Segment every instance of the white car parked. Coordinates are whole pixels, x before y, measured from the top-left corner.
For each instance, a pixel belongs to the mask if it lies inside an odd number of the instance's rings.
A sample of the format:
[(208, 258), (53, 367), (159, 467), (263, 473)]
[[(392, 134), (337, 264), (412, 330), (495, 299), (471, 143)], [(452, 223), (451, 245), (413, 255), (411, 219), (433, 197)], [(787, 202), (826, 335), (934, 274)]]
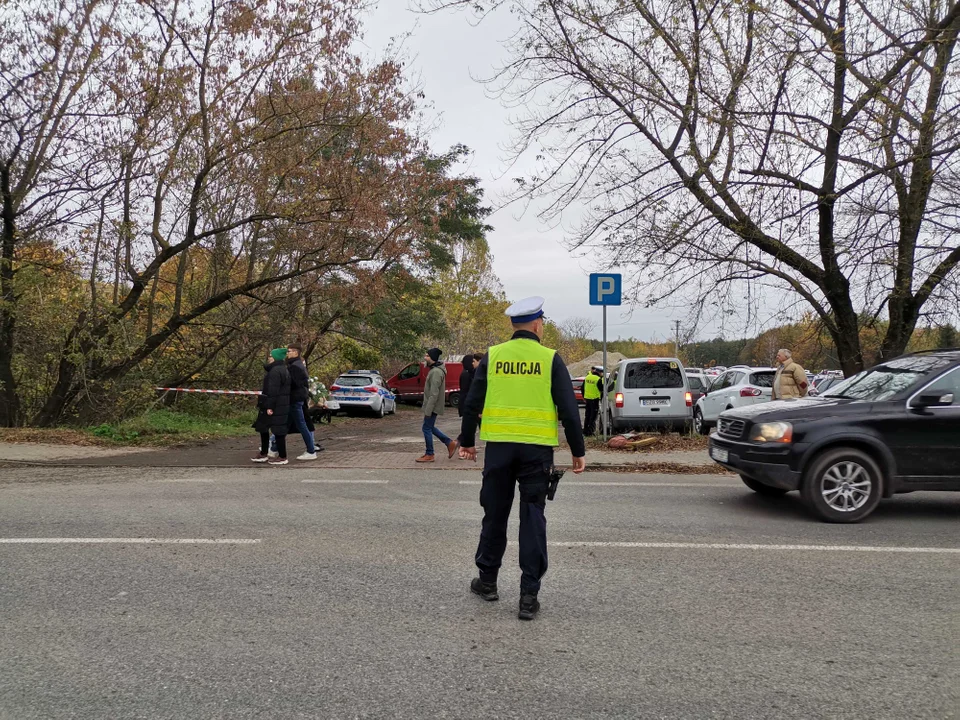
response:
[(697, 402), (694, 411), (694, 427), (699, 434), (708, 434), (711, 427), (715, 425), (720, 414), (727, 410), (771, 401), (773, 382), (777, 371), (773, 368), (738, 366), (730, 368), (714, 380), (705, 393)]
[(387, 414), (393, 414), (396, 410), (396, 396), (388, 390), (382, 376), (375, 371), (359, 370), (350, 370), (338, 377), (336, 381), (330, 388), (332, 400), (338, 403), (341, 410), (349, 412), (360, 410), (371, 413), (380, 418)]

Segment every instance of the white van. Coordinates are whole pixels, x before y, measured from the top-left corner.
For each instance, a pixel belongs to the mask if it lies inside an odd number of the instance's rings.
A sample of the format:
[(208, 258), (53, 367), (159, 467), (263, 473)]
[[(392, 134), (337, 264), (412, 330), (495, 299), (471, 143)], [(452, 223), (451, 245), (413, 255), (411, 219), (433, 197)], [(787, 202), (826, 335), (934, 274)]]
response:
[(678, 358), (660, 357), (624, 359), (620, 362), (608, 384), (608, 421), (611, 428), (616, 432), (632, 429), (666, 429), (681, 432), (689, 430), (692, 420), (692, 394), (683, 365)]

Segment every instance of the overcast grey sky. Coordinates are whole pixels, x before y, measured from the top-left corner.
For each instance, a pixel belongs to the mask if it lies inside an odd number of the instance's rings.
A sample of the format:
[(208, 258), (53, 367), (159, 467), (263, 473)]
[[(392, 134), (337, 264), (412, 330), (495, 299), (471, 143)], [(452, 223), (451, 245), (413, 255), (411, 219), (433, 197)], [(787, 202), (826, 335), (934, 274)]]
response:
[[(450, 12), (424, 16), (409, 10), (408, 0), (384, 0), (366, 18), (364, 43), (373, 58), (379, 56), (395, 37), (412, 33), (403, 43), (403, 56), (409, 59), (408, 76), (417, 79), (432, 108), (428, 118), (437, 124), (430, 141), (436, 151), (462, 142), (475, 152), (468, 172), (481, 178), (488, 200), (497, 205), (518, 171), (509, 172), (506, 149), (511, 139), (510, 112), (496, 99), (488, 97), (484, 85), (473, 78), (487, 77), (508, 57), (501, 43), (515, 28), (508, 13), (490, 16), (478, 26), (470, 26), (467, 14)], [(489, 236), (496, 271), (510, 300), (532, 295), (545, 296), (547, 316), (559, 321), (576, 315), (596, 320), (595, 336), (600, 337), (601, 310), (588, 305), (588, 273), (606, 269), (589, 257), (574, 256), (562, 245), (563, 229), (547, 227), (532, 208), (523, 213), (518, 206), (500, 209), (489, 221), (496, 230)], [(608, 311), (609, 337), (672, 338), (673, 320), (683, 316), (666, 310), (653, 312), (625, 306)], [(705, 328), (701, 335), (713, 335), (712, 328)]]

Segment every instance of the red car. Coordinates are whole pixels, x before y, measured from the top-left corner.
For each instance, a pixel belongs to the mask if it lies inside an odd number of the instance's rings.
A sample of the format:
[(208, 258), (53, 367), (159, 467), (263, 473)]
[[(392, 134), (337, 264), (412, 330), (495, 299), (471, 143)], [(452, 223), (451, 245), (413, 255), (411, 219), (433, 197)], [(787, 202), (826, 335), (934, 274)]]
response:
[(585, 380), (585, 377), (579, 377), (577, 378), (573, 378), (572, 383), (576, 400), (579, 405), (585, 405), (585, 401), (583, 397), (583, 388)]
[[(418, 402), (423, 400), (423, 389), (429, 369), (423, 363), (419, 362), (408, 365), (395, 375), (387, 380), (387, 386), (397, 397), (397, 402)], [(446, 402), (456, 408), (460, 403), (459, 378), (461, 369), (460, 362), (463, 356), (452, 356), (444, 361), (447, 369), (445, 392)]]

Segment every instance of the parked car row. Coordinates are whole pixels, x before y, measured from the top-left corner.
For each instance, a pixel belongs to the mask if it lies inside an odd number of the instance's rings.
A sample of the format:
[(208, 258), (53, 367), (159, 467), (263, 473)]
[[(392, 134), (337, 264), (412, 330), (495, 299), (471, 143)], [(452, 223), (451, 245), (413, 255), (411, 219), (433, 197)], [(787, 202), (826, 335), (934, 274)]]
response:
[(710, 429), (715, 426), (721, 413), (727, 410), (770, 401), (772, 397), (773, 382), (776, 372), (775, 368), (738, 366), (729, 369), (713, 380), (712, 384), (705, 390), (702, 397), (696, 404), (693, 417), (694, 427), (699, 434), (708, 434)]
[[(429, 370), (423, 362), (409, 364), (386, 381), (378, 370), (350, 370), (340, 375), (330, 388), (330, 400), (337, 412), (352, 413), (361, 412), (379, 417), (395, 413), (398, 402), (416, 403), (423, 400), (424, 387)], [(447, 372), (445, 386), (446, 402), (454, 407), (458, 406), (461, 399), (459, 389), (459, 370)], [(448, 363), (458, 363), (462, 358), (454, 356), (448, 359)]]

